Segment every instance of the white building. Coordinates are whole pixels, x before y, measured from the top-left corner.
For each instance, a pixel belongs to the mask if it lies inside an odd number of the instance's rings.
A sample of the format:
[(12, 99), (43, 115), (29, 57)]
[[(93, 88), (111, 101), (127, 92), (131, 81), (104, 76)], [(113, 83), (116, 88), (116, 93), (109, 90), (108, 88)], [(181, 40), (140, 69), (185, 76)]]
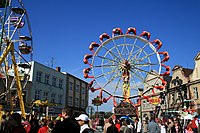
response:
[[(32, 86), (29, 92), (28, 96), (29, 102), (39, 100), (45, 101), (48, 100), (48, 102), (52, 104), (49, 108), (49, 113), (61, 113), (61, 109), (66, 105), (66, 74), (60, 72), (60, 68), (59, 67), (55, 70), (51, 68), (41, 64), (35, 61), (33, 61), (31, 65), (30, 80), (32, 82)], [(40, 110), (37, 111), (41, 111), (41, 108)]]
[[(41, 64), (35, 61), (33, 61), (31, 65), (32, 66), (30, 74), (30, 81), (32, 82), (32, 86), (29, 92), (30, 94), (28, 95), (29, 103), (33, 100), (40, 100), (44, 101), (48, 100), (48, 103), (58, 105), (56, 106), (50, 106), (49, 109), (49, 113), (57, 113), (55, 114), (61, 113), (62, 108), (66, 106), (70, 106), (74, 111), (74, 113), (76, 116), (80, 114), (81, 113), (85, 112), (85, 109), (88, 105), (88, 92), (87, 87), (88, 83), (72, 75), (65, 72), (61, 72), (61, 68), (59, 67), (58, 66), (55, 70), (47, 66)], [(45, 112), (44, 110), (43, 108), (43, 112)]]
[[(30, 76), (29, 78), (23, 78), (24, 79), (21, 83), (23, 87), (23, 99), (26, 113), (30, 112), (32, 108), (31, 107), (32, 103), (38, 100), (44, 102), (48, 101), (47, 106), (48, 104), (48, 108), (44, 106), (34, 106), (34, 109), (35, 113), (42, 114), (47, 113), (50, 115), (53, 114), (60, 114), (62, 110), (65, 106), (67, 106), (71, 107), (74, 111), (75, 116), (77, 116), (81, 113), (84, 113), (86, 108), (88, 105), (89, 93), (87, 88), (88, 84), (87, 82), (82, 80), (77, 77), (70, 74), (66, 72), (61, 72), (61, 68), (59, 66), (55, 69), (49, 67), (39, 63), (35, 61), (29, 62), (30, 66), (31, 64), (31, 70), (30, 67), (29, 68), (27, 64), (21, 64), (18, 66), (25, 66), (23, 67), (19, 67), (19, 72), (23, 72), (22, 77), (27, 76), (25, 77)], [(4, 82), (0, 82), (0, 87), (3, 86), (0, 89), (1, 94), (2, 93), (6, 90), (5, 84), (2, 83)], [(15, 111), (21, 110), (19, 108), (19, 103), (17, 102), (15, 107), (14, 108)], [(12, 96), (16, 95), (17, 94), (17, 90), (16, 89), (12, 89)], [(10, 85), (12, 80), (12, 78), (10, 78), (9, 83)], [(16, 87), (15, 83), (12, 88), (16, 88)], [(6, 107), (8, 111), (10, 107)], [(26, 83), (27, 79), (29, 79), (28, 83), (27, 81)], [(11, 72), (13, 71), (11, 68)], [(9, 99), (9, 97), (6, 98)]]

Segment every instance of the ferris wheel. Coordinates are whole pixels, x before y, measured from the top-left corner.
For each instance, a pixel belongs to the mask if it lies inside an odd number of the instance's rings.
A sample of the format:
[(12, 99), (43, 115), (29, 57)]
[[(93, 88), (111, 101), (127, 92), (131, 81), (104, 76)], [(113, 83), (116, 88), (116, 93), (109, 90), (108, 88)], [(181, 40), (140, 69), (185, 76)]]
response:
[(132, 103), (136, 106), (140, 103), (134, 104), (133, 98), (139, 97), (138, 88), (147, 88), (147, 90), (142, 93), (143, 98), (149, 99), (149, 96), (145, 96), (146, 92), (151, 91), (152, 95), (156, 95), (154, 90), (163, 90), (167, 83), (161, 76), (170, 75), (170, 67), (165, 65), (164, 63), (169, 60), (169, 55), (167, 51), (162, 52), (158, 51), (162, 48), (162, 43), (158, 38), (150, 42), (150, 33), (144, 30), (139, 36), (136, 32), (136, 28), (130, 27), (124, 34), (120, 28), (113, 29), (111, 37), (106, 33), (101, 34), (99, 37), (100, 43), (94, 42), (90, 43), (89, 49), (92, 53), (84, 55), (84, 63), (89, 66), (83, 70), (84, 77), (93, 79), (89, 83), (88, 87), (92, 92), (97, 93), (98, 97), (105, 103), (110, 99), (113, 99), (114, 106), (118, 105), (117, 104), (116, 99), (121, 99), (126, 101)]
[[(29, 79), (29, 75), (31, 67), (30, 61), (31, 63), (33, 55), (33, 50), (32, 33), (28, 16), (27, 12), (21, 0), (2, 0), (0, 3), (0, 24), (1, 28), (0, 33), (0, 49), (1, 47), (0, 70), (1, 78), (3, 81), (6, 88), (5, 92), (1, 94), (1, 98), (2, 97), (6, 95), (10, 92), (12, 88), (16, 87), (17, 89), (17, 95), (11, 98), (15, 98), (19, 99), (20, 107), (20, 108), (22, 112), (22, 116), (25, 116), (25, 112), (22, 94), (23, 89), (25, 88)], [(11, 81), (8, 80), (10, 76), (14, 77), (11, 83), (12, 84), (7, 84)], [(22, 83), (23, 81), (23, 85), (22, 87)]]

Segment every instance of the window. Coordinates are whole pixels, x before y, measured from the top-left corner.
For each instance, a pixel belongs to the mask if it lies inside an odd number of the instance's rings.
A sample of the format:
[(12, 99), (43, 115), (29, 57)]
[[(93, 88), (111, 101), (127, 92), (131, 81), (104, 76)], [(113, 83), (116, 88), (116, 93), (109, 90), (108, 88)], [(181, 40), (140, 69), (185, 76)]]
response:
[(146, 101), (143, 101), (143, 107), (145, 110), (146, 106)]
[(198, 99), (198, 88), (196, 87), (193, 88), (194, 94), (194, 99)]
[(53, 77), (52, 80), (52, 86), (56, 86), (57, 78), (58, 77)]
[(44, 91), (44, 97), (43, 95), (44, 99), (44, 100), (48, 100), (48, 92), (46, 91)]
[(61, 104), (62, 104), (62, 101), (63, 95), (59, 94), (58, 97), (58, 103)]
[(85, 101), (86, 100), (82, 99), (81, 104), (82, 107), (85, 107)]
[(40, 94), (41, 90), (37, 90), (36, 88), (35, 93), (35, 100), (39, 100), (40, 98)]
[(82, 87), (82, 94), (85, 94), (85, 87)]
[(68, 105), (72, 105), (72, 96), (69, 96), (68, 99)]
[(63, 88), (63, 79), (59, 79), (59, 88)]
[(69, 82), (69, 90), (73, 90), (73, 83), (71, 82)]
[(47, 84), (49, 84), (50, 75), (49, 74), (45, 74), (45, 81), (43, 81)]
[(52, 93), (51, 96), (51, 103), (55, 103), (55, 101), (56, 93)]
[(76, 85), (76, 92), (79, 92), (80, 88), (80, 87), (77, 83)]
[(171, 94), (171, 106), (173, 106), (176, 100), (175, 99), (175, 94)]
[(42, 80), (42, 72), (38, 71), (37, 72), (36, 77), (36, 81), (41, 82)]
[(78, 107), (79, 105), (79, 99), (77, 98), (75, 98), (75, 106)]

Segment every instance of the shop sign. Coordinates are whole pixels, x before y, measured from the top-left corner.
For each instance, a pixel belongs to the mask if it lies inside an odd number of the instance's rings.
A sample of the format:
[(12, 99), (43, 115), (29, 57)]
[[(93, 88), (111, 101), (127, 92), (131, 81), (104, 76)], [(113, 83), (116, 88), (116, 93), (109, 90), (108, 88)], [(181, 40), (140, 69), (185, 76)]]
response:
[(149, 102), (154, 105), (158, 105), (160, 102), (161, 101), (159, 97), (154, 96), (154, 97), (149, 98)]

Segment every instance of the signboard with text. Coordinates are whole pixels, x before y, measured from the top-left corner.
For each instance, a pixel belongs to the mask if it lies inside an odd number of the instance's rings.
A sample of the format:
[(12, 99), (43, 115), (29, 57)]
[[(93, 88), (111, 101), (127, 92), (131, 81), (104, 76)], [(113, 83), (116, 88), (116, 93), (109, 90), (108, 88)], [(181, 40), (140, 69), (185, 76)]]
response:
[(154, 96), (154, 97), (149, 98), (149, 103), (153, 104), (154, 105), (158, 105), (160, 102), (161, 101), (159, 97)]
[(114, 111), (115, 115), (124, 115), (137, 116), (137, 115), (136, 111), (137, 113), (137, 108), (136, 108), (128, 102), (122, 101), (121, 102), (117, 107), (115, 107)]

